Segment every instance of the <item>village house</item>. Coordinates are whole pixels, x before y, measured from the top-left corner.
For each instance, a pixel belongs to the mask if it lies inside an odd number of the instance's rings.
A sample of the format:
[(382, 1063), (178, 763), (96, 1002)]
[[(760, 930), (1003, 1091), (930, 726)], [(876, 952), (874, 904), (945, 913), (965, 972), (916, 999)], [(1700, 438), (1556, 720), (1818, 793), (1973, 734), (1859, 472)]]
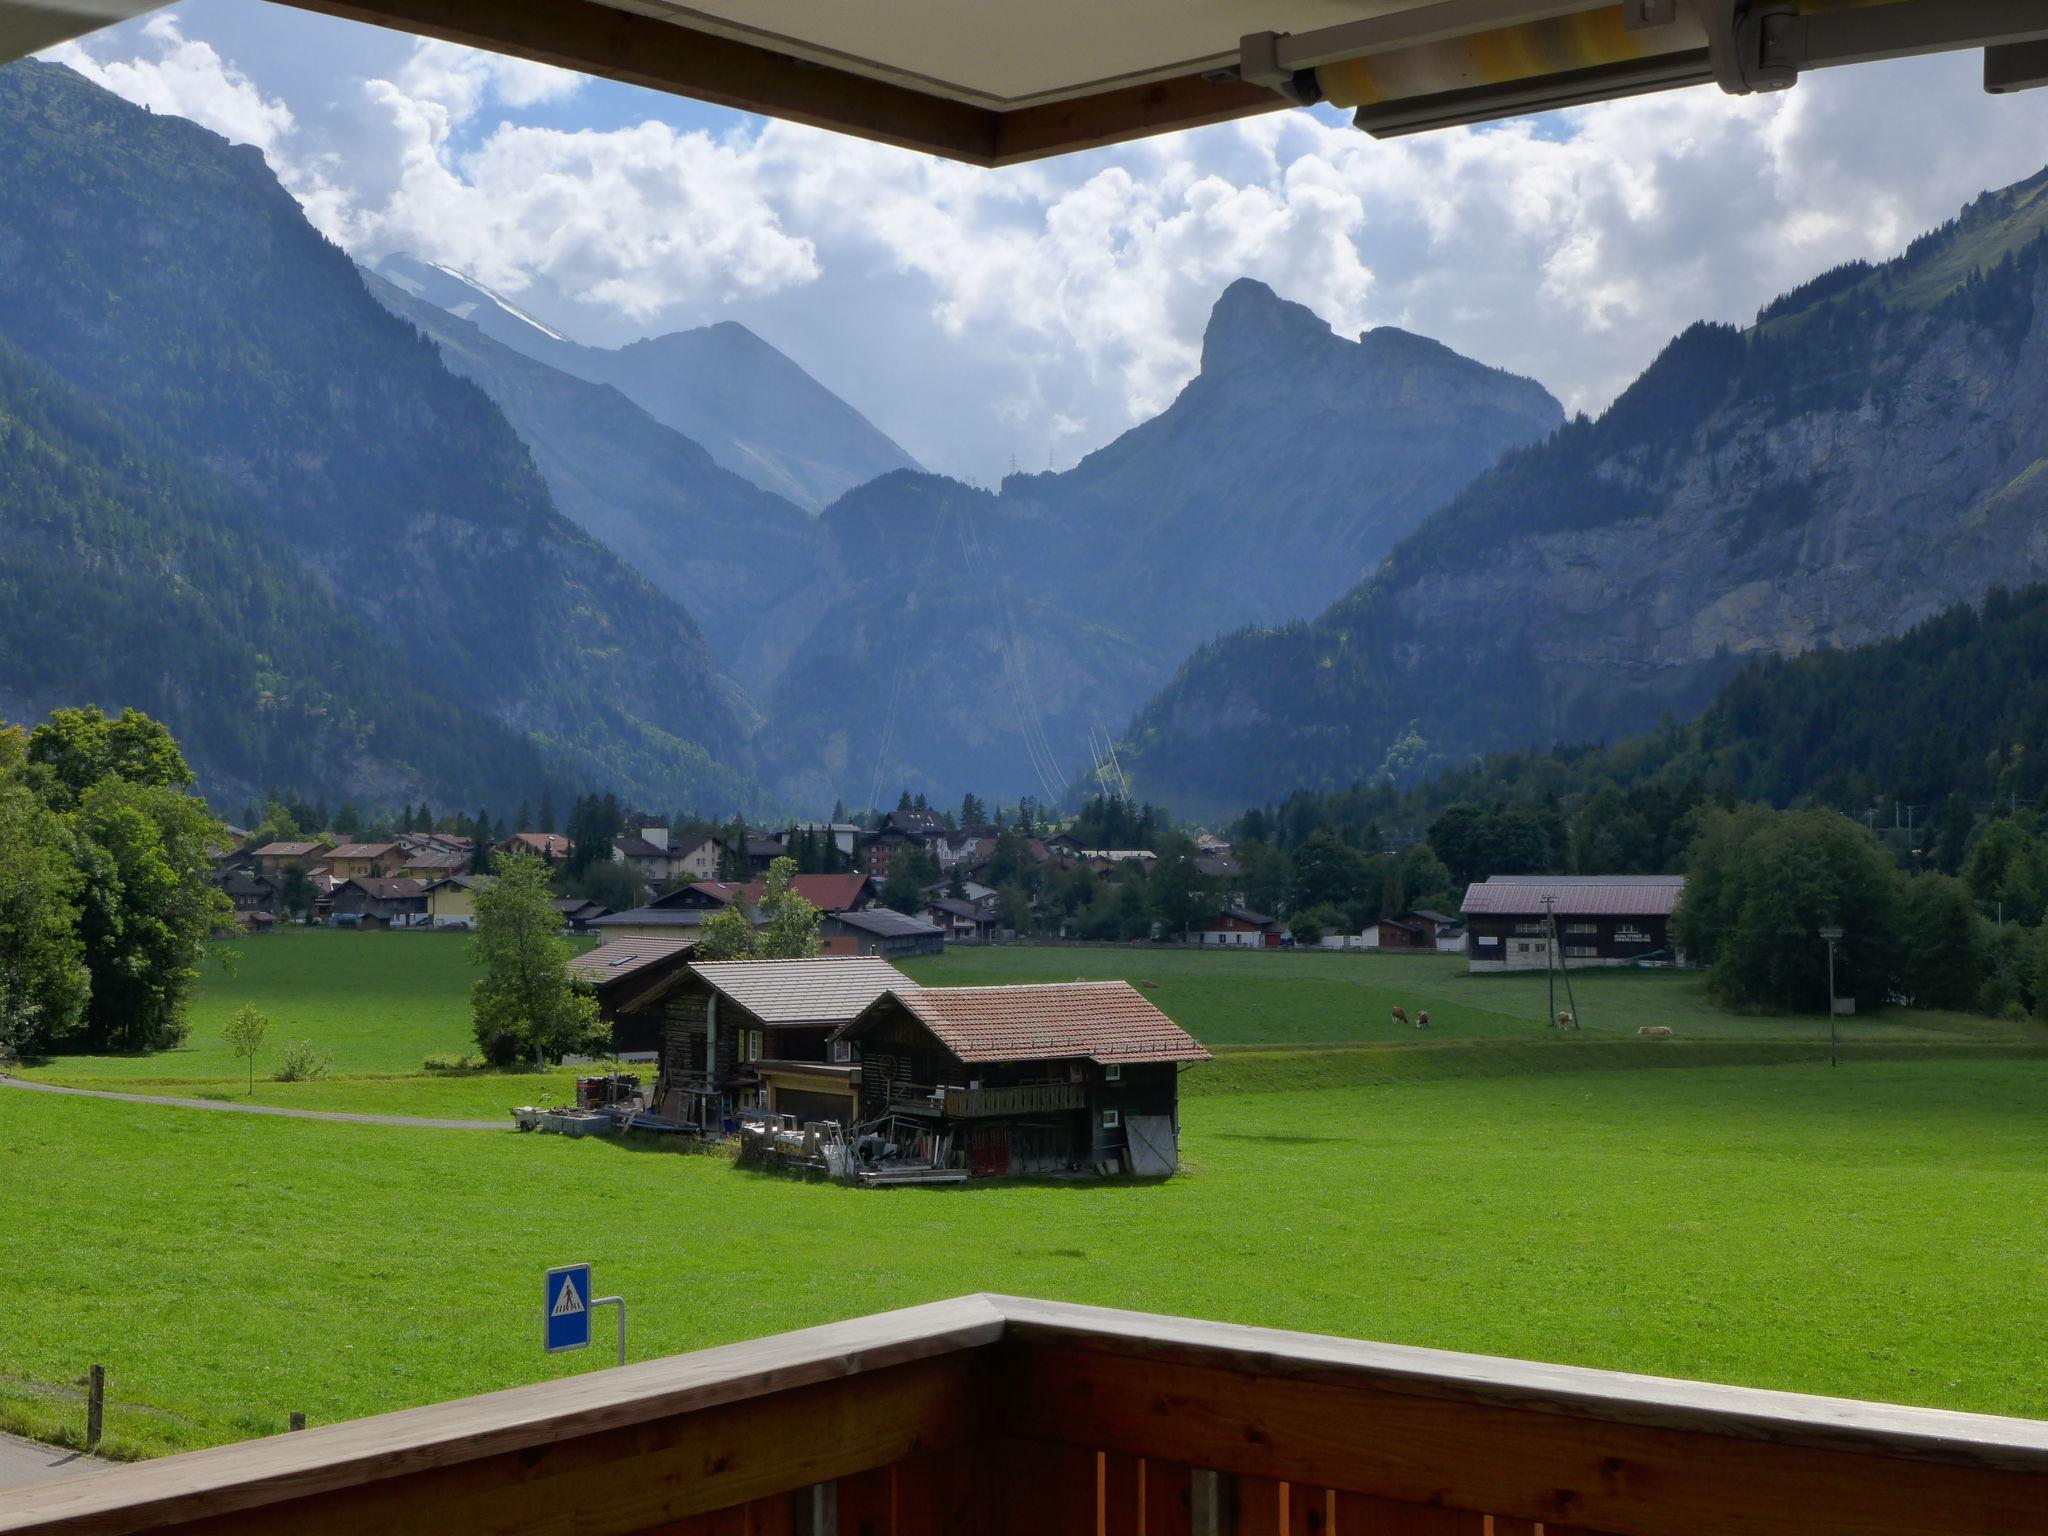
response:
[[(1683, 876), (1626, 875), (1622, 876), (1498, 876), (1470, 885), (1462, 905), (1468, 932), (1468, 967), (1473, 972), (1544, 969), (1558, 963), (1568, 966), (1614, 966), (1674, 958), (1669, 923), (1685, 888)], [(1559, 954), (1552, 954), (1553, 920)]]
[(235, 869), (215, 878), (216, 887), (231, 900), (237, 917), (245, 920), (254, 913), (273, 917), (278, 913), (279, 884), (250, 869)]
[(660, 1051), (662, 1019), (658, 1011), (640, 1007), (642, 1000), (687, 965), (695, 942), (693, 934), (672, 937), (624, 939), (598, 945), (571, 958), (568, 968), (573, 979), (593, 991), (601, 1018), (611, 1026), (613, 1050), (620, 1052)]
[(946, 930), (921, 917), (902, 914), (883, 906), (826, 915), (820, 926), (821, 948), (826, 955), (852, 956), (857, 955), (893, 960), (919, 955), (934, 955), (944, 953)]
[(360, 876), (338, 880), (333, 887), (330, 910), (332, 920), (345, 926), (384, 928), (423, 925), (427, 920), (427, 897), (424, 885), (415, 879)]
[(927, 921), (942, 929), (949, 941), (982, 945), (994, 942), (998, 921), (992, 907), (954, 898), (941, 896), (933, 898), (926, 904), (925, 915)]
[(566, 863), (572, 850), (571, 840), (561, 834), (534, 832), (516, 832), (495, 844), (495, 850), (499, 855), (522, 854), (540, 857), (553, 864)]
[(459, 874), (428, 882), (425, 888), (429, 926), (440, 928), (473, 928), (476, 921), (475, 896), (495, 883), (495, 877)]
[(718, 875), (723, 848), (722, 841), (709, 833), (692, 833), (670, 838), (669, 847), (674, 871), (670, 879), (691, 880), (715, 879)]
[(1267, 948), (1280, 946), (1284, 926), (1276, 918), (1237, 907), (1226, 907), (1194, 929), (1197, 945), (1208, 947)]
[[(860, 910), (873, 905), (877, 897), (875, 882), (862, 872), (851, 871), (835, 874), (798, 874), (791, 877), (790, 890), (820, 911), (827, 914)], [(711, 910), (740, 901), (750, 908), (757, 907), (765, 891), (765, 882), (759, 880), (743, 883), (709, 880), (696, 882), (656, 898), (651, 907), (690, 910)]]
[(395, 841), (373, 843), (350, 842), (337, 846), (328, 853), (325, 860), (330, 874), (339, 882), (360, 877), (380, 878), (399, 875), (407, 854)]
[(553, 899), (550, 904), (560, 917), (565, 928), (571, 932), (582, 933), (592, 931), (598, 923), (613, 915), (611, 909), (593, 900), (580, 897), (567, 897)]
[(269, 843), (254, 850), (255, 867), (268, 879), (279, 881), (287, 867), (296, 865), (308, 873), (323, 866), (329, 845), (317, 840), (288, 840)]
[(428, 884), (466, 873), (470, 864), (470, 856), (466, 853), (430, 846), (402, 848), (401, 860), (395, 872), (400, 876), (419, 879)]
[(625, 1016), (653, 1011), (661, 1019), (661, 1066), (652, 1112), (664, 1118), (717, 1131), (728, 1128), (740, 1110), (755, 1108), (808, 1120), (836, 1120), (849, 1125), (856, 1116), (861, 1068), (850, 1045), (834, 1051), (831, 1036), (891, 987), (912, 988), (910, 980), (887, 963), (864, 956), (687, 964), (632, 1002)]
[(1183, 1064), (1209, 1060), (1211, 1054), (1126, 981), (983, 987), (893, 987), (832, 1037), (860, 1047), (860, 1121), (868, 1124), (890, 1117), (937, 1149), (937, 1162), (983, 1176), (1088, 1172), (1168, 1175), (1178, 1168), (1178, 1074)]

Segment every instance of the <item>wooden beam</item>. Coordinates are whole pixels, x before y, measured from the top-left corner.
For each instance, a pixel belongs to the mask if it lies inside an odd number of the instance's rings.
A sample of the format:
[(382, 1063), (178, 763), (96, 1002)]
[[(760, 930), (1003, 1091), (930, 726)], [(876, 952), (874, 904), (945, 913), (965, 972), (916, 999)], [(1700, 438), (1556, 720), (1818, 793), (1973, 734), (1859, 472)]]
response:
[(186, 1525), (210, 1531), (453, 1533), (576, 1531), (579, 1536), (638, 1531), (800, 1486), (835, 1480), (978, 1433), (986, 1349), (1003, 1329), (1000, 1314), (982, 1298), (971, 1297), (662, 1360), (109, 1470), (94, 1476), (0, 1492), (0, 1531), (114, 1536)]
[(996, 144), (991, 163), (1001, 167), (1089, 148), (1104, 147), (1162, 133), (1232, 121), (1290, 108), (1290, 104), (1274, 92), (1236, 79), (1210, 80), (1198, 75), (1118, 88), (1051, 104), (1022, 108), (996, 114)]
[[(1281, 1482), (1469, 1513), (1471, 1529), (1481, 1513), (1577, 1525), (1643, 1536), (1933, 1536), (2048, 1536), (2048, 1451), (2034, 1457), (2031, 1471), (1971, 1464), (1971, 1447), (1960, 1445), (1955, 1463), (1869, 1450), (1826, 1449), (1745, 1433), (1730, 1419), (1715, 1427), (1653, 1427), (1603, 1418), (1562, 1397), (1506, 1403), (1480, 1389), (1468, 1398), (1402, 1390), (1390, 1381), (1248, 1366), (1225, 1359), (1160, 1358), (1070, 1342), (1036, 1341), (1013, 1333), (1002, 1348), (1011, 1358), (1004, 1422), (1013, 1434), (1130, 1455), (1164, 1456), (1238, 1475), (1241, 1487), (1263, 1491)], [(1338, 1530), (1348, 1529), (1340, 1498)]]

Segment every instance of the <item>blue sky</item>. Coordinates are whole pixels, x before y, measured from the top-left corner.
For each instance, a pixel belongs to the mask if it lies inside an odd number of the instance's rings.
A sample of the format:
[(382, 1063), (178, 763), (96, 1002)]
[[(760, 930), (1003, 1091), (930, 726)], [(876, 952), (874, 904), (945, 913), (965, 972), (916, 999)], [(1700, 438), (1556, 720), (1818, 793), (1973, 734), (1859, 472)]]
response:
[(1849, 257), (1883, 258), (1983, 189), (2017, 180), (2048, 162), (2048, 92), (1986, 99), (1971, 55), (1819, 73), (1783, 96), (1733, 100), (1708, 87), (1495, 127), (1376, 144), (1331, 112), (1293, 112), (994, 173), (251, 0), (194, 0), (52, 52), (113, 89), (260, 147), (318, 226), (364, 261), (402, 250), (470, 272), (560, 329), (599, 345), (727, 318), (749, 325), (847, 398), (930, 467), (987, 484), (1010, 464), (1063, 467), (1166, 405), (1196, 369), (1207, 311), (1228, 281), (1247, 274), (1310, 306), (1344, 333), (1394, 323), (1543, 382), (1573, 408), (1598, 411), (1687, 322), (1747, 319), (1774, 294)]

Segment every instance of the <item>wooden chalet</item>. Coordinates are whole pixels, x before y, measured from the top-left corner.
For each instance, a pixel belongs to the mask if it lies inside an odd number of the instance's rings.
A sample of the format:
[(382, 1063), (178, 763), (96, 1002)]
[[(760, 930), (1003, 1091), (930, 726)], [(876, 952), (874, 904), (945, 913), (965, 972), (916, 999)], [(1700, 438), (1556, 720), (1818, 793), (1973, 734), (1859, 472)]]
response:
[(572, 957), (568, 965), (572, 979), (592, 989), (602, 1019), (612, 1027), (613, 1048), (618, 1051), (658, 1051), (661, 1046), (661, 1015), (639, 1005), (663, 990), (688, 963), (695, 944), (695, 934), (686, 933), (671, 938), (618, 938)]
[(1468, 968), (1474, 972), (1545, 969), (1551, 965), (1607, 967), (1675, 959), (1669, 924), (1684, 890), (1683, 876), (1626, 875), (1622, 876), (1498, 876), (1470, 885), (1462, 905), (1468, 928)]
[(821, 946), (827, 955), (862, 955), (891, 960), (945, 952), (946, 930), (923, 917), (904, 914), (885, 907), (877, 906), (855, 911), (827, 914), (820, 925)]
[(418, 880), (406, 878), (379, 879), (366, 876), (339, 880), (333, 886), (330, 913), (333, 920), (367, 928), (387, 928), (424, 924), (427, 920), (428, 900), (426, 886)]
[[(335, 847), (324, 857), (328, 869), (337, 881), (360, 877), (381, 878), (411, 873), (404, 868), (409, 855), (395, 840), (376, 843), (350, 842)], [(430, 878), (440, 878), (438, 872)]]
[(1193, 930), (1196, 942), (1205, 947), (1267, 948), (1280, 946), (1284, 926), (1276, 917), (1240, 908), (1226, 906)]
[(1163, 1175), (1178, 1168), (1178, 1075), (1182, 1064), (1210, 1060), (1210, 1053), (1124, 980), (985, 987), (896, 988), (879, 997), (833, 1037), (860, 1048), (860, 1119), (870, 1123), (890, 1116), (908, 1122), (913, 1133), (950, 1143), (953, 1164), (979, 1176), (1089, 1172)]
[(853, 1048), (832, 1049), (832, 1036), (886, 991), (915, 985), (896, 968), (874, 958), (825, 956), (806, 959), (709, 962), (686, 965), (621, 1009), (614, 1032), (645, 1033), (652, 1017), (659, 1024), (661, 1065), (652, 1111), (661, 1117), (722, 1132), (742, 1109), (760, 1109), (805, 1120), (835, 1120), (848, 1125), (857, 1117), (861, 1069)]

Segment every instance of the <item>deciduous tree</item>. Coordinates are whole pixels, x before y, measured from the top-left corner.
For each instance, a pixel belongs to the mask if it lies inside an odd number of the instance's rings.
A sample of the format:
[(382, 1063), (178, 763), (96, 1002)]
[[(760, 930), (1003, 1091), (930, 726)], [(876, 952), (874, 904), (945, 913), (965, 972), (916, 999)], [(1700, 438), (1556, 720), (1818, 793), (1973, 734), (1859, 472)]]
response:
[(528, 854), (514, 854), (501, 860), (495, 884), (475, 894), (477, 926), (469, 946), (470, 958), (483, 971), (472, 987), (474, 1035), (486, 1057), (502, 1064), (527, 1054), (537, 1067), (564, 1053), (600, 1043), (602, 1032), (593, 995), (575, 984), (568, 968), (571, 950), (562, 937), (546, 862)]

